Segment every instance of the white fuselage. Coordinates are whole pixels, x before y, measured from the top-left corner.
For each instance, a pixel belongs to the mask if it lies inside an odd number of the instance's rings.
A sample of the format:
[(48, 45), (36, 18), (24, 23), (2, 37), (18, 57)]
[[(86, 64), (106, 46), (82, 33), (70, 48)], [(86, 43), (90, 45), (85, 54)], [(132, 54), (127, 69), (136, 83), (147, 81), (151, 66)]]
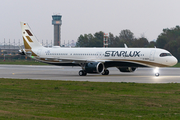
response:
[(39, 56), (36, 58), (43, 58), (45, 59), (40, 59), (44, 62), (49, 62), (54, 63), (52, 62), (67, 63), (79, 63), (91, 61), (102, 62), (111, 61), (122, 62), (122, 61), (135, 63), (140, 64), (144, 66), (153, 67), (161, 67), (172, 66), (176, 64), (177, 63), (177, 59), (173, 56), (168, 56), (160, 57), (160, 54), (163, 53), (170, 53), (167, 51), (162, 49), (154, 48), (65, 48), (55, 47), (53, 48), (44, 48), (38, 49), (40, 48), (34, 49), (33, 48), (33, 52), (37, 54)]

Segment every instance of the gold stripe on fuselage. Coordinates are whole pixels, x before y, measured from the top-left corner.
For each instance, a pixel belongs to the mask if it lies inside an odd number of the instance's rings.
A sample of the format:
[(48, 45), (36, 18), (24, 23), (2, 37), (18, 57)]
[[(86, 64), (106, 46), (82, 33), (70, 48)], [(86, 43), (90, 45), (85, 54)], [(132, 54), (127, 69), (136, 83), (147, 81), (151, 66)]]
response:
[[(121, 61), (126, 62), (128, 62), (140, 64), (142, 65), (142, 64), (146, 66), (150, 66), (163, 67), (168, 67), (168, 65), (161, 64), (148, 61), (134, 60), (124, 60), (122, 59), (117, 61), (113, 60), (111, 61), (116, 62), (123, 62)], [(47, 60), (44, 58), (40, 58), (39, 60), (46, 62), (58, 63), (62, 63), (56, 60), (52, 61), (54, 60)], [(104, 60), (107, 61), (109, 60)], [(93, 61), (93, 60), (92, 59), (92, 61)]]

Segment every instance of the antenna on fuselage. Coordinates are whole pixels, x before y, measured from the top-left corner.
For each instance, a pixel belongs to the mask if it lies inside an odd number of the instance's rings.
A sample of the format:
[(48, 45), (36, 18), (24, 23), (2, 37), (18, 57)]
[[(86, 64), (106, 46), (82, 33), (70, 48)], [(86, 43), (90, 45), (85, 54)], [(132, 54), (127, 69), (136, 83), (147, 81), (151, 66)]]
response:
[(128, 48), (126, 44), (124, 44), (125, 48)]

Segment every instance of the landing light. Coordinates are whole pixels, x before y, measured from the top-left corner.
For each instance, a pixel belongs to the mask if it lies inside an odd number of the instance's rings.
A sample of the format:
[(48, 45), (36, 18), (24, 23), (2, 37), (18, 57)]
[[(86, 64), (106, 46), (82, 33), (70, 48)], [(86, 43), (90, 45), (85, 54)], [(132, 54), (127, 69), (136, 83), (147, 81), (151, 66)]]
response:
[(154, 73), (159, 73), (159, 68), (157, 66), (154, 70)]

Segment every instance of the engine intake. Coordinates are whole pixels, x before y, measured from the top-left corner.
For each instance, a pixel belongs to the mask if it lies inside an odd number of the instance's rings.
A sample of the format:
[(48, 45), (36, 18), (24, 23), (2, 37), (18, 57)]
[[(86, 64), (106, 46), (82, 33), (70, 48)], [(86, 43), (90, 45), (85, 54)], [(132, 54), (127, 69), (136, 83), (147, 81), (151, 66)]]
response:
[(104, 70), (104, 64), (100, 62), (90, 62), (92, 63), (87, 63), (85, 66), (85, 71), (88, 73), (102, 73)]
[(134, 67), (124, 67), (122, 68), (117, 68), (121, 71), (119, 72), (133, 72), (137, 69)]

